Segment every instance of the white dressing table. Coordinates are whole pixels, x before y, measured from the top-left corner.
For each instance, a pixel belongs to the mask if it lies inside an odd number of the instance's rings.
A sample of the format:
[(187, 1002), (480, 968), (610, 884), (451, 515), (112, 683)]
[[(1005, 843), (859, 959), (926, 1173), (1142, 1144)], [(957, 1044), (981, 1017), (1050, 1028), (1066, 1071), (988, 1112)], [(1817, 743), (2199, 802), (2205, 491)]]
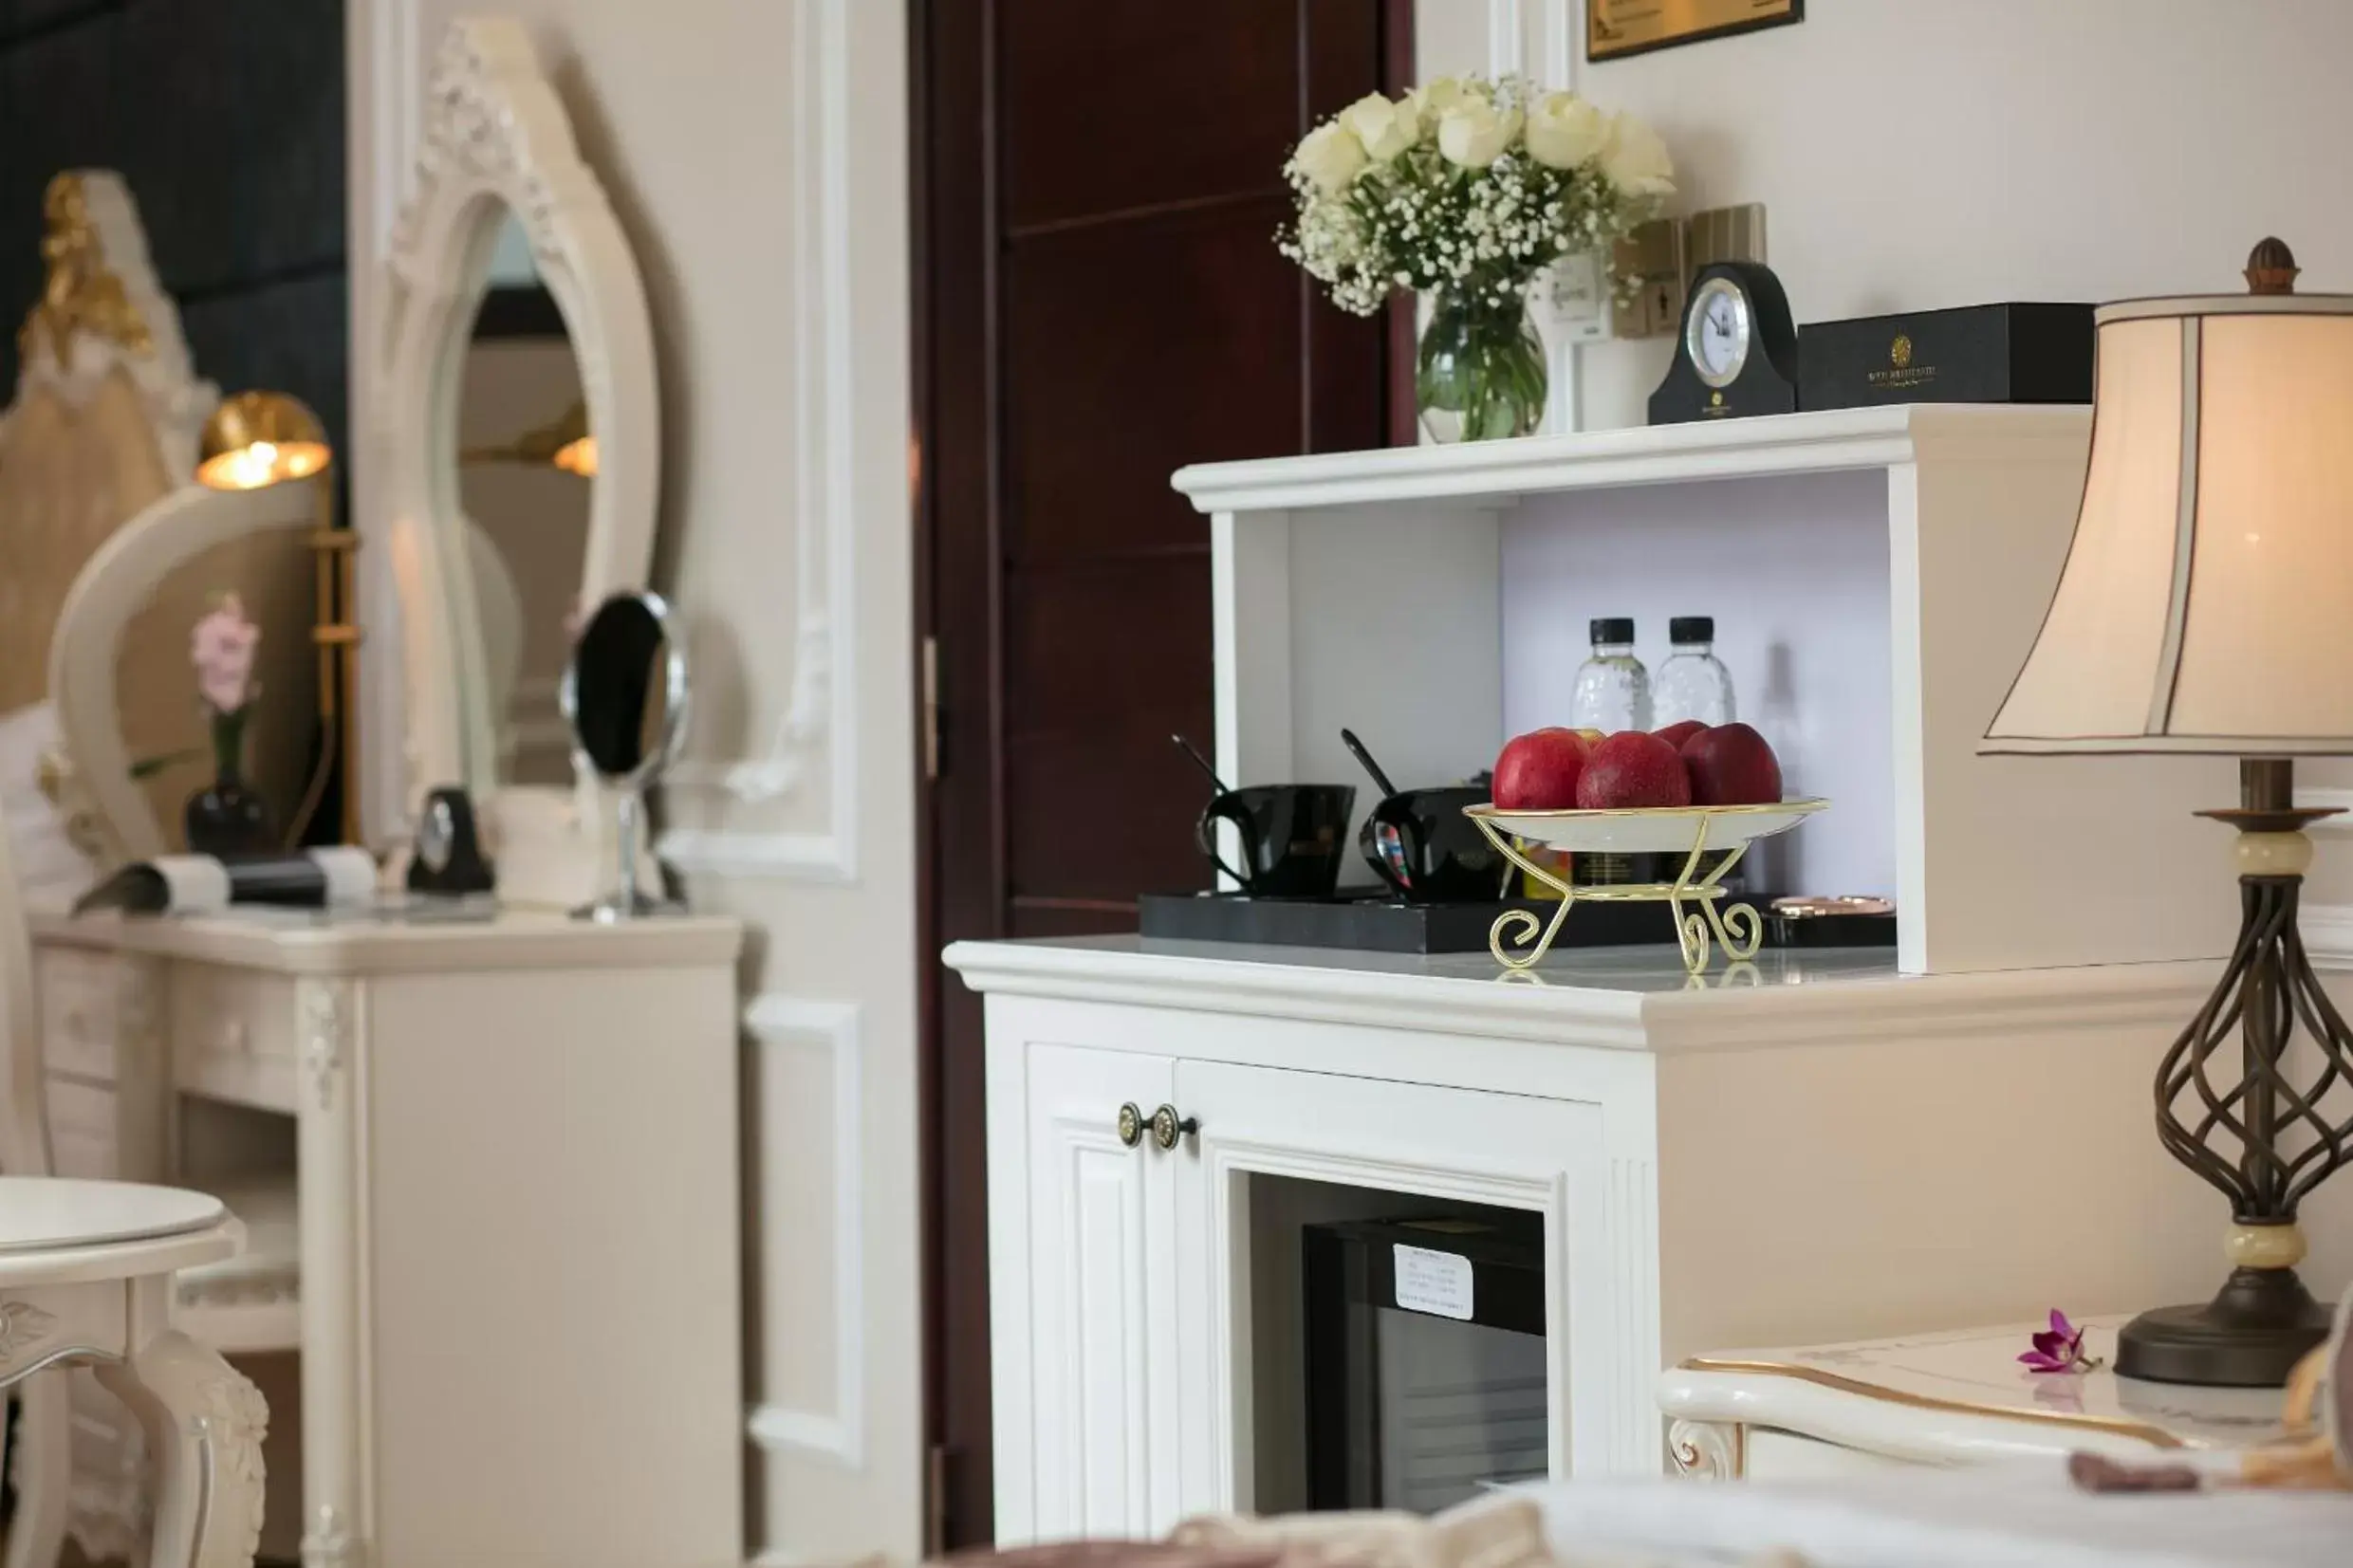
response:
[[(565, 1564), (671, 1568), (741, 1560), (741, 1403), (735, 921), (682, 916), (600, 927), (544, 913), (422, 920), (260, 910), (193, 918), (71, 917), (53, 908), (31, 913), (53, 1134), (61, 1173), (199, 1182), (294, 1152), (299, 1169), (299, 1290), (264, 1282), (206, 1320), (233, 1352), (267, 1348), (288, 1326), (301, 1352), (301, 1555), (306, 1565)], [(246, 1138), (200, 1130), (196, 1105), (245, 1107)], [(145, 1495), (136, 1462), (125, 1462), (122, 1496)]]

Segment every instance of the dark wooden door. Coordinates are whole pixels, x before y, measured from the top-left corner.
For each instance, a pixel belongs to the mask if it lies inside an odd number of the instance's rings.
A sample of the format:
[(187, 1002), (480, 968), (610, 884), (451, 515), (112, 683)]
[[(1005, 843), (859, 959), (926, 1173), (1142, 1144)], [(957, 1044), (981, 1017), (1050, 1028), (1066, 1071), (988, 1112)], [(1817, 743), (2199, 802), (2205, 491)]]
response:
[(1351, 319), (1325, 303), (1272, 243), (1289, 204), (1280, 167), (1311, 121), (1409, 75), (1410, 0), (918, 0), (914, 12), (918, 597), (927, 712), (924, 868), (928, 1422), (945, 1461), (935, 1531), (953, 1546), (990, 1539), (989, 1391), (980, 1004), (929, 956), (947, 941), (1133, 930), (1138, 894), (1207, 886), (1191, 828), (1207, 792), (1168, 737), (1213, 741), (1209, 526), (1168, 484), (1184, 463), (1380, 446), (1396, 427), (1410, 440), (1410, 322)]

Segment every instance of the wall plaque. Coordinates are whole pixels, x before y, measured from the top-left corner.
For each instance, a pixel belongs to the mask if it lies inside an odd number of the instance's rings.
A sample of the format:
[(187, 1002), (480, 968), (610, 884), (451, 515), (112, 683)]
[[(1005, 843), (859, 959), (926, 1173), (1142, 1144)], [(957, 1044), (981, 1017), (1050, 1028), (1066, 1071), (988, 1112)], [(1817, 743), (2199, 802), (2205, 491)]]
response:
[(1792, 24), (1803, 20), (1805, 0), (1588, 0), (1586, 58), (1590, 61), (1606, 60), (1762, 28)]

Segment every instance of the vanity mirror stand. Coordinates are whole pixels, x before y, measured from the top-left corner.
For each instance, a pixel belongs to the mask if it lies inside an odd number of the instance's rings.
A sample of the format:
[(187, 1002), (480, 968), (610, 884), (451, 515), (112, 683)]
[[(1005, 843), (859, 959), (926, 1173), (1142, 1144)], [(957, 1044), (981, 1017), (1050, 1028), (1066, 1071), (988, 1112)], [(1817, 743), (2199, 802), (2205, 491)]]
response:
[(602, 604), (581, 633), (561, 687), (560, 707), (573, 732), (575, 766), (584, 774), (591, 773), (614, 798), (615, 870), (607, 893), (575, 911), (574, 917), (608, 923), (638, 918), (674, 906), (643, 891), (640, 871), (645, 793), (679, 748), (691, 706), (686, 658), (674, 634), (667, 602), (652, 593), (615, 594)]

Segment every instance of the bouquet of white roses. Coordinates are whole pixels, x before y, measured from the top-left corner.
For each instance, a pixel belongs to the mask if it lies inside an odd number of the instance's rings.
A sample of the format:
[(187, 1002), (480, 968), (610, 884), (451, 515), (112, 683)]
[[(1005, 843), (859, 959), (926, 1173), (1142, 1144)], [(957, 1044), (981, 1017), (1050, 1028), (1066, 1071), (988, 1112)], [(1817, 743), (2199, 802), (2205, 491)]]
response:
[(1611, 273), (1615, 241), (1653, 214), (1673, 187), (1673, 163), (1656, 132), (1628, 115), (1608, 113), (1570, 92), (1543, 92), (1520, 76), (1441, 78), (1395, 100), (1369, 94), (1306, 136), (1284, 169), (1297, 198), (1297, 221), (1276, 236), (1281, 250), (1324, 283), (1340, 307), (1368, 317), (1398, 288), (1436, 294), (1417, 357), (1417, 397), (1426, 427), (1439, 439), (1478, 439), (1525, 434), (1536, 428), (1547, 397), (1543, 348), (1526, 316), (1525, 296), (1538, 272), (1564, 255), (1597, 251)]
[(1487, 305), (1518, 304), (1534, 274), (1564, 254), (1602, 250), (1651, 215), (1674, 187), (1672, 162), (1658, 134), (1627, 114), (1610, 114), (1570, 92), (1543, 92), (1522, 77), (1438, 79), (1394, 101), (1369, 94), (1307, 134), (1284, 170), (1299, 202), (1296, 224), (1278, 237), (1282, 251), (1328, 286), (1335, 304), (1358, 315), (1372, 315), (1394, 289), (1443, 290)]

